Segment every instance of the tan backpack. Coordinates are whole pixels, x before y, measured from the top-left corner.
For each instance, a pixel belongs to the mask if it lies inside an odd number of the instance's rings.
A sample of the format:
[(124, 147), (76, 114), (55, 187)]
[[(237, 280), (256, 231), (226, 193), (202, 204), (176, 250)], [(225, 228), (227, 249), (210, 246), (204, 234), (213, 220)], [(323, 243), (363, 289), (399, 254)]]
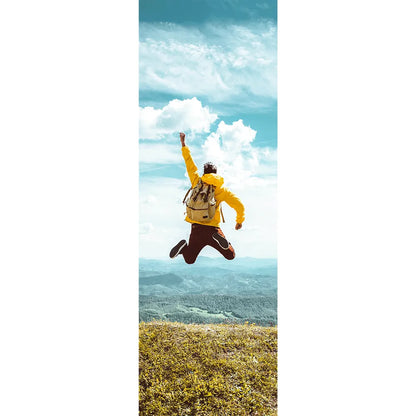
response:
[[(214, 217), (216, 209), (215, 190), (215, 186), (205, 183), (200, 178), (195, 187), (189, 189), (182, 202), (186, 204), (186, 213), (190, 220), (201, 222), (210, 222)], [(191, 189), (192, 191), (188, 199), (187, 198)]]

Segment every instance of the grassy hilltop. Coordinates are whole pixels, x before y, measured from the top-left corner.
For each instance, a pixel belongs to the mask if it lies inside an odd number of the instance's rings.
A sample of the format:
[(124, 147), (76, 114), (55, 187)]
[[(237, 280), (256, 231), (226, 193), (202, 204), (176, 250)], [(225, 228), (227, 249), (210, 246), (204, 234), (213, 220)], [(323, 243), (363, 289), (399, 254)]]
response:
[(254, 325), (242, 324), (207, 324), (201, 325), (156, 321), (140, 323), (139, 330), (139, 408), (141, 416), (273, 416), (277, 414), (277, 327), (262, 327)]

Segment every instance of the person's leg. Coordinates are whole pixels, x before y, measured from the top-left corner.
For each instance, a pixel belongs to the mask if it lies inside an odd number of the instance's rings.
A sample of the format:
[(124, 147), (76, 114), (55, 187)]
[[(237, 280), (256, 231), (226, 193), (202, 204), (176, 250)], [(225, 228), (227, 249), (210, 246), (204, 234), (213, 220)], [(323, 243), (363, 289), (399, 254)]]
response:
[(182, 250), (180, 254), (182, 254), (186, 263), (191, 264), (195, 262), (197, 257), (202, 249), (206, 244), (204, 240), (204, 228), (207, 227), (197, 224), (192, 224), (191, 229), (191, 233), (189, 239), (189, 243)]
[(191, 264), (195, 262), (203, 247), (207, 245), (211, 246), (223, 255), (226, 259), (231, 260), (235, 258), (235, 251), (231, 244), (227, 240), (221, 229), (218, 227), (206, 226), (198, 224), (191, 224), (191, 233), (189, 239), (189, 244), (186, 244), (186, 240), (181, 240), (171, 251), (170, 257), (173, 258), (180, 254), (182, 254), (186, 263)]
[(185, 246), (187, 245), (186, 240), (182, 239), (184, 240), (179, 241), (171, 250), (169, 255), (172, 259), (179, 255), (182, 251)]
[(226, 259), (231, 260), (235, 258), (235, 251), (230, 242), (229, 243), (221, 229), (216, 227), (208, 227), (211, 229), (207, 239), (206, 244), (214, 248), (223, 255)]

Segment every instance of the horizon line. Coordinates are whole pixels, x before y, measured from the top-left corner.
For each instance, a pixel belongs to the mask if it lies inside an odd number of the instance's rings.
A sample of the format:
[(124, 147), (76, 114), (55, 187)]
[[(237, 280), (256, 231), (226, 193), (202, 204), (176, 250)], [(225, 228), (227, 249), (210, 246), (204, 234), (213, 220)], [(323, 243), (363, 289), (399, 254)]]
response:
[[(258, 257), (244, 256), (240, 256), (239, 259), (247, 259), (266, 260), (277, 260), (277, 257)], [(158, 258), (150, 257), (138, 257), (139, 259), (150, 260), (161, 260), (172, 261), (173, 259), (162, 257)], [(224, 259), (221, 257), (212, 257), (204, 256), (200, 256), (197, 258), (210, 259), (214, 259), (212, 260), (219, 259)], [(231, 261), (230, 260), (227, 262), (235, 262), (236, 258)]]

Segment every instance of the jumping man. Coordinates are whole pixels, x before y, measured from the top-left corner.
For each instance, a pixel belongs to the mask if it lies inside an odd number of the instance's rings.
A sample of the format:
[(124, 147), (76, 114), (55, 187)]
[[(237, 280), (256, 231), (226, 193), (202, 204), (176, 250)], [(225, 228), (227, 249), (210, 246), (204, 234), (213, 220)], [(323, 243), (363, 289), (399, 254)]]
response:
[(191, 232), (188, 245), (186, 240), (182, 240), (170, 251), (170, 257), (173, 258), (180, 254), (182, 254), (186, 263), (190, 264), (194, 263), (202, 248), (208, 245), (214, 248), (222, 254), (226, 259), (231, 260), (235, 258), (235, 252), (233, 247), (227, 240), (219, 226), (221, 217), (219, 206), (221, 202), (225, 202), (237, 212), (235, 229), (238, 230), (242, 228), (242, 224), (244, 220), (244, 207), (240, 200), (233, 193), (223, 186), (224, 180), (221, 176), (217, 175), (217, 168), (213, 163), (209, 162), (205, 163), (204, 168), (204, 173), (202, 177), (198, 175), (196, 166), (191, 156), (189, 148), (185, 145), (185, 134), (180, 132), (180, 138), (182, 145), (182, 153), (189, 178), (193, 187), (195, 187), (201, 179), (204, 183), (213, 186), (216, 204), (215, 214), (209, 222), (200, 222), (190, 219), (187, 214), (185, 220), (191, 224)]

